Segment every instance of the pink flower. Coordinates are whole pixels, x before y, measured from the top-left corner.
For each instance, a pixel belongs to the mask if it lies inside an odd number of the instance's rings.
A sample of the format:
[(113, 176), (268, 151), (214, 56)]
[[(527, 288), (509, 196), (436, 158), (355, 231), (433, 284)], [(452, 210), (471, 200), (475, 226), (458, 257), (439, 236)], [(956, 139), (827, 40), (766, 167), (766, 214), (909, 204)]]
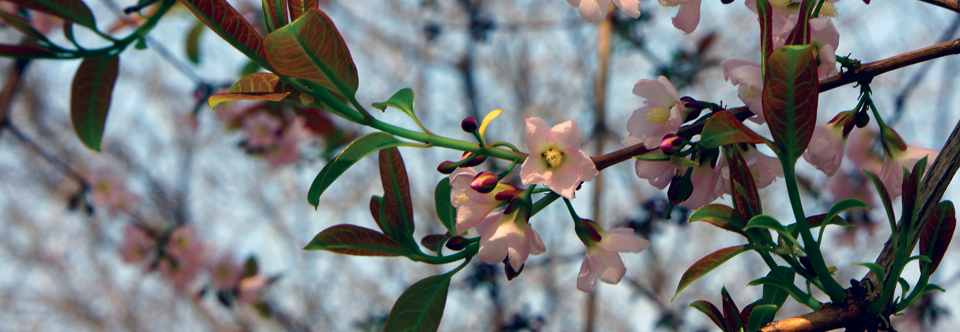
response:
[(918, 161), (924, 157), (928, 157), (927, 170), (931, 166), (939, 151), (923, 148), (908, 145), (906, 150), (893, 152), (893, 156), (887, 156), (883, 163), (879, 176), (887, 190), (892, 200), (902, 195), (903, 168), (906, 167), (910, 172)]
[(639, 0), (567, 0), (571, 6), (578, 7), (582, 18), (588, 22), (597, 23), (602, 22), (606, 17), (611, 1), (626, 15), (633, 18), (637, 18), (640, 16), (639, 5)]
[(206, 266), (206, 254), (207, 248), (200, 241), (194, 228), (188, 225), (184, 225), (175, 229), (170, 235), (167, 243), (165, 247), (167, 256), (160, 261), (159, 269), (161, 274), (172, 281), (177, 288), (181, 289), (194, 279), (199, 272)]
[(618, 228), (607, 232), (591, 221), (583, 220), (590, 223), (600, 236), (600, 241), (594, 242), (587, 246), (587, 251), (577, 279), (577, 289), (584, 292), (593, 293), (595, 289), (595, 279), (599, 278), (603, 282), (609, 284), (618, 284), (627, 271), (620, 257), (620, 252), (638, 253), (648, 248), (650, 244), (648, 240), (635, 235), (634, 230), (629, 228)]
[[(839, 32), (829, 18), (814, 18), (809, 20), (810, 32), (810, 43), (819, 56), (818, 75), (820, 80), (836, 75), (838, 72), (836, 65), (836, 57), (835, 52), (839, 45)], [(797, 15), (792, 15), (787, 18), (780, 35), (774, 39), (774, 49), (783, 45), (796, 26), (799, 16)]]
[[(779, 177), (784, 177), (782, 166), (779, 159), (764, 154), (757, 151), (755, 147), (748, 145), (747, 149), (741, 151), (741, 155), (751, 172), (757, 189), (761, 189), (765, 188), (774, 182)], [(721, 176), (723, 180), (721, 188), (725, 194), (731, 194), (729, 166), (724, 158), (721, 162)]]
[(581, 182), (590, 181), (599, 173), (589, 156), (579, 149), (581, 141), (581, 135), (575, 122), (571, 120), (559, 124), (551, 128), (539, 117), (527, 118), (526, 131), (526, 141), (530, 154), (521, 167), (520, 175), (523, 184), (544, 184), (550, 189), (564, 197), (571, 199), (575, 198), (575, 191)]
[(124, 181), (113, 173), (106, 169), (99, 169), (88, 175), (87, 181), (90, 186), (91, 192), (91, 199), (94, 204), (104, 206), (112, 213), (129, 209), (139, 201), (138, 196), (127, 189)]
[(492, 191), (488, 193), (480, 193), (470, 187), (471, 182), (478, 173), (472, 168), (459, 168), (450, 175), (450, 182), (452, 187), (451, 194), (451, 202), (457, 209), (457, 232), (460, 233), (466, 232), (469, 228), (477, 226), (487, 215), (497, 208), (507, 204), (509, 197), (501, 200), (497, 200), (497, 194), (507, 190), (516, 190), (517, 188), (510, 184), (501, 183)]
[(273, 146), (267, 147), (265, 152), (264, 157), (273, 168), (288, 164), (294, 163), (300, 159), (300, 153), (299, 148), (302, 141), (310, 135), (304, 124), (304, 120), (298, 117), (284, 129), (280, 139)]
[(182, 289), (195, 279), (203, 267), (203, 262), (195, 257), (187, 257), (179, 258), (167, 257), (160, 260), (158, 268), (161, 275), (171, 281), (177, 289)]
[(842, 162), (846, 139), (856, 122), (856, 111), (847, 111), (840, 113), (836, 116), (828, 123), (815, 128), (809, 145), (803, 156), (805, 160), (827, 175), (829, 177), (834, 175), (839, 168)]
[(127, 224), (124, 229), (124, 239), (122, 244), (119, 249), (123, 261), (130, 263), (142, 262), (156, 246), (155, 240), (148, 235), (143, 229), (133, 224)]
[(732, 83), (733, 85), (738, 86), (738, 96), (756, 116), (749, 118), (758, 124), (765, 123), (762, 105), (762, 97), (763, 85), (762, 72), (759, 64), (743, 60), (734, 59), (725, 61), (721, 64), (724, 74), (724, 78)]
[(852, 161), (857, 173), (862, 169), (870, 172), (874, 174), (879, 174), (882, 164), (882, 157), (874, 152), (874, 145), (878, 136), (877, 132), (869, 127), (866, 127), (852, 132), (848, 137), (846, 152), (847, 157)]
[(673, 177), (677, 173), (678, 167), (666, 161), (647, 161), (637, 160), (635, 166), (637, 176), (642, 179), (647, 179), (650, 184), (655, 187), (662, 190), (666, 188), (670, 183)]
[(272, 146), (276, 140), (276, 132), (281, 128), (282, 124), (280, 120), (265, 112), (259, 112), (247, 117), (243, 120), (243, 125), (242, 129), (248, 136), (246, 146), (252, 148), (266, 148)]
[(624, 146), (628, 146), (643, 143), (646, 148), (651, 150), (659, 147), (665, 135), (676, 133), (683, 121), (683, 114), (686, 106), (681, 102), (677, 91), (666, 77), (661, 76), (656, 80), (641, 79), (635, 86), (633, 90), (634, 94), (646, 99), (642, 108), (635, 110), (627, 122), (627, 128), (631, 135), (621, 141)]
[(503, 262), (507, 257), (511, 266), (515, 271), (520, 269), (530, 254), (537, 255), (545, 252), (545, 246), (536, 231), (532, 229), (525, 217), (521, 217), (522, 208), (515, 208), (510, 212), (492, 212), (476, 226), (481, 235), (479, 254), (482, 261), (491, 264)]
[(832, 202), (836, 202), (848, 198), (855, 198), (860, 200), (872, 207), (878, 207), (874, 198), (874, 187), (872, 182), (858, 169), (853, 172), (849, 172), (842, 170), (831, 177), (827, 179), (825, 186), (831, 195)]
[(691, 34), (697, 27), (700, 20), (700, 10), (701, 0), (659, 0), (660, 4), (666, 7), (671, 7), (680, 6), (679, 12), (672, 20), (674, 26), (678, 29), (685, 32), (685, 34)]
[(679, 205), (692, 209), (696, 209), (702, 206), (713, 202), (723, 194), (722, 182), (718, 181), (721, 177), (718, 167), (712, 167), (708, 160), (694, 167), (691, 176), (691, 181), (693, 184), (693, 190), (690, 197)]
[(217, 289), (226, 290), (236, 287), (243, 273), (243, 267), (235, 261), (231, 254), (223, 254), (220, 259), (209, 266), (208, 270), (211, 276), (212, 282)]

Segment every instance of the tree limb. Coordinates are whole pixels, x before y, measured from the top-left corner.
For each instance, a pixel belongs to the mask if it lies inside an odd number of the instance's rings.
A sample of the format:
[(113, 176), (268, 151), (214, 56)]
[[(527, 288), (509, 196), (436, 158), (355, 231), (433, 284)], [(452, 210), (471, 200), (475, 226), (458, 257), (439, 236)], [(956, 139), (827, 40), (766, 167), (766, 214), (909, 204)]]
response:
[(936, 6), (950, 10), (955, 12), (960, 13), (960, 1), (956, 0), (919, 0), (922, 2), (928, 3)]

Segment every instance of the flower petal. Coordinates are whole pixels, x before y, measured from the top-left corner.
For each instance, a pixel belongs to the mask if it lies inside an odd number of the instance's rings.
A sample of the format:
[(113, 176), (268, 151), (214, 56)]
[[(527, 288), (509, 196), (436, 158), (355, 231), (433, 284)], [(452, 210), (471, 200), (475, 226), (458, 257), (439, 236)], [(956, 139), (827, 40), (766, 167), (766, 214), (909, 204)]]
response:
[(640, 161), (639, 159), (636, 163), (636, 173), (639, 178), (643, 179), (647, 179), (650, 184), (659, 189), (665, 189), (670, 182), (677, 168), (676, 166), (668, 162)]
[(578, 168), (581, 174), (581, 180), (585, 182), (591, 181), (593, 179), (600, 173), (596, 168), (596, 166), (590, 156), (581, 150), (577, 152), (579, 152), (580, 158), (574, 158), (579, 160), (579, 164)]
[[(610, 284), (618, 284), (626, 272), (626, 268), (617, 252), (611, 252), (600, 249), (597, 249), (592, 253), (594, 257), (593, 261), (594, 265), (591, 267), (598, 271), (597, 272), (599, 279), (604, 282)], [(589, 251), (588, 256), (591, 254)]]
[(559, 145), (561, 149), (579, 149), (581, 142), (582, 136), (576, 124), (573, 120), (568, 120), (568, 121), (558, 124), (551, 128), (547, 135), (546, 140), (547, 144), (554, 145), (554, 144)]
[(638, 253), (648, 248), (650, 244), (648, 240), (636, 235), (633, 229), (629, 228), (617, 228), (612, 230), (611, 230), (602, 235), (602, 240), (596, 244), (603, 250), (613, 252), (623, 252)]
[(674, 26), (687, 34), (692, 33), (698, 26), (700, 19), (700, 10), (701, 0), (691, 0), (681, 5), (679, 12), (672, 20)]
[(577, 280), (577, 289), (584, 292), (591, 293), (595, 292), (595, 287), (596, 271), (592, 269), (589, 260), (589, 252), (585, 257), (581, 265), (581, 268)]
[(546, 183), (551, 180), (553, 176), (552, 171), (547, 166), (544, 161), (541, 160), (540, 156), (531, 154), (524, 162), (521, 166), (520, 176), (523, 185)]
[(639, 0), (613, 0), (615, 4), (619, 7), (624, 14), (632, 18), (637, 18), (641, 15), (639, 8)]
[(566, 163), (560, 167), (552, 169), (552, 176), (546, 182), (547, 187), (564, 197), (570, 199), (575, 199), (575, 191), (581, 182), (581, 174), (575, 165)]
[(582, 0), (579, 5), (579, 10), (582, 18), (587, 21), (593, 23), (597, 23), (601, 22), (605, 19), (610, 2), (610, 0)]
[(538, 155), (546, 150), (548, 142), (547, 143), (547, 138), (550, 128), (545, 121), (538, 117), (526, 118), (526, 144), (531, 155)]

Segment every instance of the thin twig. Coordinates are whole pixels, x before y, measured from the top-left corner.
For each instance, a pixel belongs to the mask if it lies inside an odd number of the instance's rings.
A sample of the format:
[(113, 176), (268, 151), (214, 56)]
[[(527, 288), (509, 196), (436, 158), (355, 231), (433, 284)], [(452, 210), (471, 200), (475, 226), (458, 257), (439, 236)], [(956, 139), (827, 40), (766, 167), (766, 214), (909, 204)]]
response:
[(920, 1), (944, 8), (955, 12), (960, 13), (960, 1), (956, 0), (920, 0)]

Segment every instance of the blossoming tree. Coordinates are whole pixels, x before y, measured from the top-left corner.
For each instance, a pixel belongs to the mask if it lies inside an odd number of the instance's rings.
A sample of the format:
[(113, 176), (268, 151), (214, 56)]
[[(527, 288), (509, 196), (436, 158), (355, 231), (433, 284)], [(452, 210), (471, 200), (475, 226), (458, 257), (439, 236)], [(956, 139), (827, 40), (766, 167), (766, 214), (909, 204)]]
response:
[[(868, 64), (836, 53), (840, 34), (833, 22), (839, 15), (833, 0), (746, 0), (745, 6), (756, 15), (760, 63), (731, 58), (721, 63), (724, 80), (731, 82), (744, 106), (734, 107), (683, 95), (667, 76), (639, 79), (632, 92), (645, 101), (627, 120), (621, 150), (590, 156), (577, 123), (573, 119), (552, 125), (537, 115), (524, 122), (525, 145), (487, 137), (503, 110), (493, 110), (480, 120), (470, 117), (461, 120), (460, 131), (426, 127), (418, 116), (413, 89), (406, 88), (367, 106), (356, 97), (361, 81), (350, 48), (332, 18), (310, 0), (263, 0), (262, 14), (263, 36), (226, 0), (180, 0), (201, 22), (250, 60), (254, 69), (221, 93), (206, 92), (205, 102), (228, 127), (243, 132), (242, 149), (278, 167), (298, 161), (304, 140), (323, 136), (331, 157), (306, 191), (307, 202), (315, 207), (331, 193), (331, 186), (359, 161), (376, 153), (380, 187), (369, 199), (369, 210), (378, 230), (347, 223), (328, 227), (304, 245), (304, 249), (356, 256), (402, 257), (428, 265), (458, 264), (453, 268), (415, 283), (398, 297), (384, 324), (385, 331), (433, 331), (439, 329), (452, 279), (475, 258), (487, 264), (502, 264), (508, 281), (521, 276), (526, 264), (549, 249), (532, 223), (546, 207), (562, 200), (585, 252), (574, 288), (592, 294), (597, 281), (618, 285), (627, 272), (621, 253), (641, 253), (652, 244), (631, 228), (603, 228), (598, 221), (582, 218), (574, 206), (578, 190), (613, 165), (634, 159), (636, 176), (666, 193), (668, 217), (677, 206), (692, 210), (686, 221), (708, 224), (740, 236), (744, 244), (718, 249), (692, 264), (676, 282), (676, 295), (736, 256), (751, 251), (761, 258), (768, 273), (753, 276), (748, 285), (761, 287), (763, 295), (740, 309), (724, 286), (719, 306), (703, 300), (688, 304), (703, 313), (723, 331), (821, 331), (844, 327), (851, 330), (893, 330), (889, 320), (940, 287), (929, 282), (947, 251), (957, 220), (952, 202), (941, 198), (959, 165), (960, 131), (956, 129), (941, 151), (908, 145), (880, 116), (869, 84), (875, 76), (934, 58), (960, 53), (960, 41), (950, 41)], [(118, 39), (99, 31), (90, 9), (80, 0), (11, 0), (22, 9), (64, 19), (65, 35), (73, 46), (55, 43), (22, 16), (3, 12), (0, 18), (24, 34), (23, 43), (0, 45), (0, 55), (20, 59), (83, 59), (73, 79), (70, 101), (72, 126), (80, 141), (91, 150), (100, 151), (114, 91), (120, 57), (128, 47), (146, 48), (145, 37), (177, 2), (172, 0), (144, 1), (130, 11), (150, 10), (127, 38)], [(215, 256), (190, 224), (159, 228), (140, 222), (127, 224), (119, 250), (124, 261), (155, 270), (179, 290), (205, 271), (210, 277), (210, 289), (224, 305), (250, 304), (269, 314), (269, 305), (257, 295), (277, 278), (262, 276), (253, 257), (242, 264), (227, 251)], [(862, 227), (842, 216), (872, 207), (873, 194), (840, 198), (827, 208), (804, 206), (796, 167), (801, 158), (828, 177), (838, 176), (848, 143), (874, 130), (884, 153), (879, 169), (875, 158), (848, 156), (872, 183), (890, 227), (890, 238), (875, 262), (854, 263), (868, 273), (845, 288), (834, 276), (837, 270), (825, 257), (827, 227)], [(435, 186), (433, 215), (442, 223), (444, 233), (413, 237), (425, 218), (416, 219), (411, 183), (428, 181), (409, 176), (400, 148), (455, 150), (435, 170), (445, 175)], [(106, 170), (83, 175), (80, 195), (113, 213), (133, 214), (140, 198)], [(569, 0), (585, 21), (599, 23), (608, 35), (617, 10), (633, 20), (641, 16), (638, 0)], [(861, 89), (855, 107), (818, 126), (819, 93), (854, 83)], [(761, 190), (780, 180), (784, 185), (793, 217), (779, 219), (765, 212)], [(659, 2), (680, 9), (671, 24), (688, 35), (696, 30), (701, 20), (701, 0)], [(81, 47), (71, 32), (76, 25), (108, 39), (110, 46), (94, 49)], [(789, 298), (811, 311), (800, 317), (776, 316)], [(402, 112), (416, 127), (386, 121), (375, 112)], [(361, 136), (336, 128), (333, 117), (370, 130)], [(905, 268), (916, 260), (921, 274), (914, 280), (906, 279)], [(510, 165), (499, 171), (484, 170), (495, 158)], [(954, 2), (923, 0), (960, 13)], [(249, 108), (235, 107), (236, 100), (256, 102)], [(902, 199), (896, 214), (894, 200)]]

